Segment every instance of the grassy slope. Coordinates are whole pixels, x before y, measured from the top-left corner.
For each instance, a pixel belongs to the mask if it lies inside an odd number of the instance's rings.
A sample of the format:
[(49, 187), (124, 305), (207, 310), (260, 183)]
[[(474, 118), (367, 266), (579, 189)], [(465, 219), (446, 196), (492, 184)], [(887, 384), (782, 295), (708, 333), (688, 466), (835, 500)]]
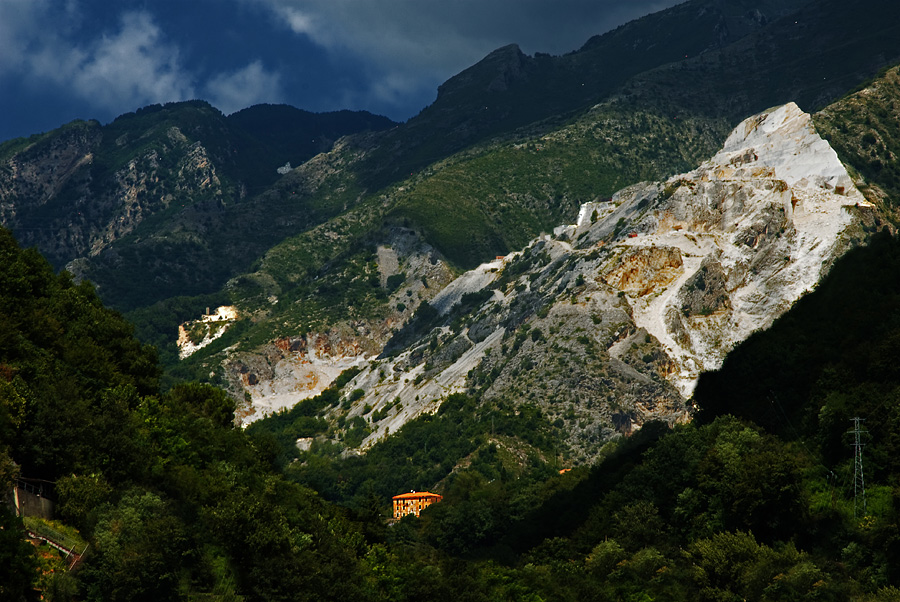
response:
[[(622, 102), (606, 103), (567, 125), (544, 123), (466, 150), (432, 164), (382, 191), (388, 200), (387, 218), (411, 221), (442, 254), (460, 268), (472, 267), (496, 254), (517, 248), (536, 234), (573, 219), (579, 203), (606, 196), (625, 185), (644, 179), (658, 179), (688, 168), (712, 153), (728, 128), (728, 120), (746, 117), (746, 111), (795, 98), (822, 99), (835, 95), (862, 76), (855, 61), (865, 66), (882, 59), (860, 56), (896, 54), (898, 43), (891, 39), (889, 21), (869, 40), (874, 16), (896, 9), (878, 0), (869, 0), (871, 10), (851, 15), (845, 29), (836, 31), (829, 23), (842, 8), (827, 0), (802, 13), (808, 21), (797, 31), (792, 20), (782, 20), (727, 47), (638, 77), (623, 89)], [(427, 157), (439, 156), (453, 146), (417, 154), (416, 143), (400, 144), (426, 127), (465, 123), (465, 107), (501, 73), (510, 77), (501, 95), (549, 76), (558, 67), (537, 68), (511, 48), (501, 50), (447, 83), (438, 102), (410, 123), (390, 133), (353, 168), (362, 181), (372, 181), (374, 164), (407, 173)], [(582, 62), (583, 69), (615, 49), (633, 32), (623, 30), (594, 40), (565, 60)], [(827, 66), (836, 76), (823, 87), (817, 71), (806, 65), (817, 56), (803, 48), (827, 49), (839, 36), (846, 56), (837, 57)], [(269, 254), (284, 259), (291, 242)], [(392, 156), (386, 149), (393, 139), (402, 150)], [(448, 143), (444, 136), (431, 136), (432, 144)], [(504, 128), (515, 121), (499, 120), (492, 127)], [(650, 27), (647, 21), (636, 27)]]
[(409, 219), (421, 227), (429, 241), (457, 266), (471, 268), (497, 254), (504, 254), (521, 247), (537, 234), (561, 224), (573, 222), (582, 203), (609, 197), (624, 186), (643, 180), (657, 180), (690, 168), (712, 152), (727, 128), (721, 121), (665, 118), (616, 103), (599, 106), (571, 124), (557, 129), (518, 137), (459, 154), (426, 170), (425, 175), (414, 179), (391, 213)]
[[(613, 101), (597, 107), (583, 117), (557, 129), (536, 127), (512, 137), (465, 151), (429, 167), (377, 199), (372, 197), (354, 210), (314, 230), (287, 240), (269, 251), (255, 274), (241, 278), (229, 293), (237, 303), (258, 308), (261, 301), (272, 294), (307, 300), (302, 304), (285, 304), (273, 311), (272, 317), (255, 325), (248, 341), (263, 342), (276, 336), (286, 325), (317, 324), (320, 328), (344, 316), (334, 308), (345, 306), (351, 288), (341, 284), (342, 273), (352, 279), (352, 245), (374, 246), (372, 235), (386, 221), (411, 223), (450, 261), (460, 268), (468, 268), (496, 254), (520, 248), (537, 233), (573, 220), (580, 203), (605, 197), (633, 181), (660, 179), (686, 169), (713, 153), (728, 128), (724, 120), (667, 117), (625, 107), (623, 102)], [(848, 134), (855, 131), (857, 141), (867, 132), (889, 142), (893, 122), (864, 126), (872, 114), (887, 116), (894, 105), (891, 71), (878, 87), (881, 93), (864, 97), (873, 104), (837, 102), (816, 117), (819, 124), (839, 149), (857, 144)], [(314, 281), (328, 263), (334, 290), (347, 289), (348, 295), (316, 301)], [(382, 315), (386, 310), (384, 298), (371, 296), (367, 316)], [(846, 121), (842, 128), (827, 127), (840, 119)], [(894, 147), (888, 142), (879, 152), (891, 153)]]
[[(499, 142), (459, 154), (429, 168), (380, 197), (370, 197), (351, 210), (315, 228), (281, 242), (267, 252), (254, 271), (233, 279), (226, 292), (233, 302), (248, 311), (259, 312), (249, 330), (231, 334), (190, 361), (196, 364), (240, 338), (243, 349), (264, 343), (287, 331), (294, 334), (311, 329), (322, 329), (342, 319), (376, 318), (388, 314), (387, 297), (361, 284), (367, 256), (373, 255), (383, 223), (404, 223), (418, 232), (458, 269), (470, 268), (492, 256), (520, 248), (540, 232), (574, 220), (581, 203), (607, 196), (627, 184), (644, 179), (660, 179), (693, 165), (712, 152), (724, 129), (720, 122), (664, 119), (612, 105), (599, 108), (563, 129)], [(280, 301), (274, 307), (266, 300), (274, 294)], [(168, 346), (174, 337), (172, 326)]]
[(655, 13), (593, 38), (577, 51), (558, 57), (542, 54), (527, 57), (514, 45), (499, 49), (443, 84), (439, 89), (437, 100), (402, 127), (388, 134), (381, 148), (364, 163), (362, 181), (374, 189), (406, 178), (410, 174), (463, 149), (535, 122), (549, 120), (558, 125), (604, 100), (630, 78), (642, 72), (731, 43), (762, 25), (745, 17), (753, 9), (760, 8), (773, 19), (803, 4), (803, 0), (777, 3), (741, 0), (727, 5), (711, 0), (692, 0), (681, 5)]
[[(795, 91), (819, 99), (858, 75), (850, 60), (832, 61), (839, 83), (824, 91), (803, 50), (815, 36), (824, 37), (814, 48), (826, 47), (834, 36), (842, 35), (842, 47), (857, 49), (870, 17), (853, 15), (846, 31), (835, 32), (827, 21), (838, 6), (823, 0), (823, 15), (797, 34), (781, 21), (719, 50), (642, 75), (625, 86), (621, 102), (611, 101), (566, 124), (560, 117), (475, 146), (416, 171), (418, 167), (474, 140), (453, 138), (457, 129), (481, 132), (474, 139), (499, 133), (551, 110), (579, 77), (607, 93), (637, 69), (676, 59), (684, 49), (677, 45), (640, 49), (631, 65), (621, 59), (628, 40), (645, 31), (665, 29), (666, 19), (681, 19), (692, 35), (684, 39), (688, 55), (720, 42), (709, 37), (705, 21), (692, 22), (691, 13), (680, 10), (655, 16), (590, 41), (583, 49), (565, 57), (524, 57), (514, 49), (504, 49), (444, 85), (439, 101), (410, 123), (352, 150), (334, 153), (322, 180), (285, 179), (267, 193), (222, 207), (210, 202), (179, 210), (158, 230), (129, 237), (114, 252), (101, 255), (89, 275), (100, 283), (102, 292), (122, 307), (135, 307), (174, 295), (206, 295), (231, 276), (250, 271), (229, 294), (236, 301), (258, 305), (260, 291), (244, 285), (256, 281), (281, 294), (302, 283), (294, 298), (312, 294), (311, 279), (331, 269), (338, 284), (348, 265), (362, 258), (346, 252), (350, 244), (372, 245), (384, 220), (409, 222), (457, 268), (469, 268), (494, 255), (516, 249), (538, 233), (574, 219), (579, 203), (605, 196), (634, 181), (662, 178), (690, 167), (710, 154), (728, 131), (728, 120), (745, 117), (748, 107), (762, 108), (772, 99), (788, 100)], [(298, 234), (359, 204), (369, 208), (340, 219), (355, 222), (353, 232), (323, 239), (320, 233), (340, 229), (327, 224), (316, 233)], [(496, 107), (521, 107), (522, 115), (485, 120), (468, 109), (487, 97)], [(860, 51), (867, 56), (891, 55), (894, 42), (882, 33)], [(397, 179), (402, 172), (407, 178), (380, 190), (370, 188)], [(519, 94), (540, 89), (554, 98)], [(276, 333), (274, 322), (256, 331)], [(864, 72), (878, 58), (861, 60)], [(440, 149), (419, 148), (419, 144), (444, 144)], [(313, 247), (322, 243), (336, 247), (325, 251)], [(319, 319), (329, 321), (328, 312), (318, 311)], [(301, 316), (280, 322), (301, 323)], [(875, 8), (879, 0), (866, 0)]]
[(854, 168), (868, 183), (878, 186), (888, 197), (891, 204), (896, 207), (900, 200), (900, 68), (894, 67), (858, 91), (824, 109), (815, 116), (816, 127), (831, 143), (843, 162)]

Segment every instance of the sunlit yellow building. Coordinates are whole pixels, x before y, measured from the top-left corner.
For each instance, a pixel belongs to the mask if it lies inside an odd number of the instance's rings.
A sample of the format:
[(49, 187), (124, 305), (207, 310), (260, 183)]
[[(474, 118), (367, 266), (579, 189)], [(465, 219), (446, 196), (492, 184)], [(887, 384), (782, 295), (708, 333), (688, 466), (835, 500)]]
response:
[(412, 491), (409, 493), (398, 495), (393, 497), (393, 519), (399, 519), (410, 514), (418, 516), (423, 509), (443, 499), (441, 495), (428, 492), (418, 492)]

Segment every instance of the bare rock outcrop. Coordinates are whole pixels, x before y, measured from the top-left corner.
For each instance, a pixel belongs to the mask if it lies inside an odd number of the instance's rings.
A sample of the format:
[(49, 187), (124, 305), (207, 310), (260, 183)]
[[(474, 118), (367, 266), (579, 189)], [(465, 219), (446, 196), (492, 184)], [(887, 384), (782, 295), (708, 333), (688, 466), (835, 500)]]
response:
[[(404, 350), (365, 367), (348, 387), (365, 391), (348, 415), (365, 417), (372, 432), (364, 448), (424, 412), (435, 411), (448, 393), (478, 390), (485, 403), (533, 404), (568, 431), (570, 445), (586, 459), (596, 454), (604, 441), (639, 428), (648, 420), (684, 421), (691, 416), (687, 402), (700, 371), (719, 367), (728, 351), (755, 330), (766, 327), (816, 284), (843, 251), (866, 240), (862, 224), (879, 223), (879, 210), (861, 196), (829, 144), (817, 134), (808, 115), (791, 103), (747, 119), (735, 129), (720, 152), (695, 170), (659, 183), (644, 183), (621, 190), (611, 201), (583, 207), (577, 224), (558, 229), (559, 239), (543, 236), (522, 251), (465, 273), (432, 301), (440, 319), (436, 328)], [(463, 298), (482, 290), (479, 306), (461, 310)]]
[(633, 247), (628, 249), (620, 256), (618, 265), (601, 276), (606, 283), (619, 290), (638, 296), (643, 296), (668, 285), (678, 278), (682, 271), (683, 263), (680, 249), (676, 247), (655, 247)]

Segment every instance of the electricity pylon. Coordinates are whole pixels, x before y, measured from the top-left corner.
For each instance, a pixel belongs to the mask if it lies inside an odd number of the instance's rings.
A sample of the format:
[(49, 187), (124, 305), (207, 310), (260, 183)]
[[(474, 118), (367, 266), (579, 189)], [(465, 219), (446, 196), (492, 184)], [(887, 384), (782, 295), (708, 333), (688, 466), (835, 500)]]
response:
[[(865, 421), (859, 417), (855, 417), (850, 420), (854, 423), (853, 433), (854, 435), (854, 442), (853, 444), (855, 452), (854, 473), (854, 518), (859, 518), (866, 515), (867, 509), (863, 466), (862, 451), (864, 444), (862, 443), (861, 436), (865, 431), (860, 428), (860, 423)], [(862, 514), (860, 517), (860, 505), (862, 509)]]

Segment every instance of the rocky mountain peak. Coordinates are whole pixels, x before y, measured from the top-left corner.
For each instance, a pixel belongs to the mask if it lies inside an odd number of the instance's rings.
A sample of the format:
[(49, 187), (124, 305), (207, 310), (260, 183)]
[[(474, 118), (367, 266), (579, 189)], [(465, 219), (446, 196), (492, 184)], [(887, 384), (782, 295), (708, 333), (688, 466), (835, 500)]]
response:
[(505, 91), (509, 84), (525, 75), (526, 64), (529, 58), (521, 50), (517, 44), (509, 44), (493, 51), (480, 61), (442, 84), (438, 89), (438, 98), (443, 101), (450, 95), (461, 94), (472, 95), (472, 88), (481, 88), (485, 92), (498, 92)]
[(445, 394), (477, 389), (485, 401), (515, 399), (539, 405), (549, 416), (567, 424), (572, 444), (589, 458), (606, 439), (638, 429), (647, 419), (685, 420), (691, 415), (686, 403), (701, 371), (718, 368), (729, 350), (756, 330), (765, 328), (819, 282), (836, 257), (864, 238), (880, 220), (877, 209), (863, 198), (828, 143), (817, 134), (808, 115), (791, 103), (748, 118), (736, 127), (720, 152), (694, 170), (658, 183), (643, 183), (621, 190), (608, 202), (592, 202), (580, 210), (578, 223), (537, 239), (521, 252), (493, 261), (465, 274), (432, 300), (436, 316), (419, 341), (363, 370), (347, 388), (366, 391), (353, 405), (348, 417), (372, 415), (368, 445), (423, 412), (434, 411)]
[(746, 161), (745, 153), (752, 150), (754, 155), (753, 164), (773, 169), (776, 177), (793, 186), (802, 179), (815, 180), (818, 185), (845, 186), (849, 184), (847, 172), (833, 149), (816, 131), (810, 115), (802, 111), (795, 103), (791, 102), (746, 120), (737, 126), (724, 144), (722, 151), (710, 160), (713, 164), (742, 166)]
[(718, 368), (728, 350), (755, 330), (765, 328), (803, 294), (815, 287), (833, 260), (846, 249), (861, 225), (873, 225), (876, 219), (874, 208), (858, 191), (831, 146), (816, 133), (809, 116), (791, 103), (746, 119), (736, 127), (719, 153), (693, 171), (673, 177), (663, 184), (643, 184), (623, 190), (612, 199), (617, 208), (604, 220), (577, 229), (587, 245), (602, 242), (622, 219), (631, 223), (631, 234), (614, 242), (620, 249), (606, 269), (605, 279), (634, 262), (634, 247), (678, 249), (682, 260), (679, 275), (660, 286), (642, 287), (638, 293), (624, 287), (634, 310), (635, 323), (657, 337), (680, 370), (669, 378), (686, 395), (690, 395), (700, 371)]

